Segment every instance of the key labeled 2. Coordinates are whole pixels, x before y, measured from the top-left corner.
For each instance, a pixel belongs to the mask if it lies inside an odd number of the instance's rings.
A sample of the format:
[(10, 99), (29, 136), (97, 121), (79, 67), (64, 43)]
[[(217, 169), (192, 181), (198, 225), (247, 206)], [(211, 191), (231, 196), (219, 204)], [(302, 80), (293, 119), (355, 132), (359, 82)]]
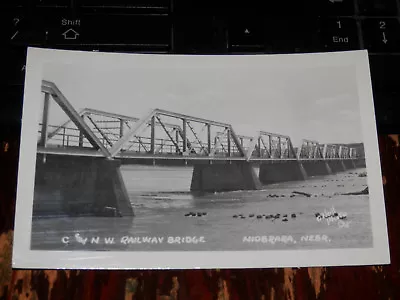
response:
[(381, 19), (368, 19), (364, 21), (362, 25), (363, 31), (365, 48), (366, 48), (372, 52), (382, 53), (383, 52), (396, 52), (400, 50), (400, 37), (398, 33), (400, 32), (400, 24), (397, 18), (383, 18)]

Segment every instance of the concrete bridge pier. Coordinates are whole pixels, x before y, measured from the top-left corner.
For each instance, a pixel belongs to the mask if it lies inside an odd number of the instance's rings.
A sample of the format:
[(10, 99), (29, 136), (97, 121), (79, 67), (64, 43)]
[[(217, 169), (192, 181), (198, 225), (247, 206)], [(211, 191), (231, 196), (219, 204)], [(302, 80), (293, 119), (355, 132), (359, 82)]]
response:
[(199, 163), (194, 165), (190, 191), (197, 192), (215, 192), (241, 190), (255, 190), (261, 188), (261, 184), (255, 172), (251, 163), (244, 161), (234, 161), (230, 163), (222, 163), (214, 162), (213, 164), (203, 163)]
[(269, 184), (282, 182), (293, 181), (298, 181), (307, 179), (307, 175), (306, 171), (302, 165), (297, 161), (286, 161), (282, 162), (266, 162), (261, 164), (260, 167), (259, 177), (260, 181), (264, 184)]
[(355, 165), (353, 160), (344, 160), (343, 163), (346, 170), (350, 170), (355, 168)]
[(360, 159), (356, 159), (353, 161), (355, 165), (355, 168), (366, 168), (366, 162), (365, 158), (358, 158)]
[(117, 160), (108, 160), (104, 158), (78, 157), (55, 155), (49, 155), (37, 154), (36, 171), (33, 216), (47, 216), (60, 215), (77, 216), (84, 215), (107, 216), (133, 216), (134, 214), (120, 171), (120, 162)]
[(316, 160), (314, 161), (305, 161), (301, 162), (301, 163), (305, 170), (307, 175), (311, 177), (312, 176), (325, 176), (333, 173), (329, 166), (325, 161), (320, 160)]
[(333, 174), (346, 171), (346, 168), (342, 160), (332, 160), (327, 162)]

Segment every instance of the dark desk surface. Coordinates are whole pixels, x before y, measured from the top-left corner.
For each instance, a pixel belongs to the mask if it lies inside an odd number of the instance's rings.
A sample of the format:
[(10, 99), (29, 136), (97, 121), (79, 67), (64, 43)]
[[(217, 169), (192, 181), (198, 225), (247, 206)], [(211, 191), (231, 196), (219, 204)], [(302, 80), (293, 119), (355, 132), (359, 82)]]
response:
[(162, 271), (86, 271), (74, 270), (70, 271), (58, 270), (10, 270), (11, 256), (17, 165), (17, 151), (11, 146), (8, 152), (0, 157), (0, 299), (336, 299), (400, 299), (400, 187), (400, 150), (390, 136), (379, 136), (379, 142), (385, 187), (385, 196), (392, 264), (387, 266), (310, 268), (290, 269), (208, 270)]

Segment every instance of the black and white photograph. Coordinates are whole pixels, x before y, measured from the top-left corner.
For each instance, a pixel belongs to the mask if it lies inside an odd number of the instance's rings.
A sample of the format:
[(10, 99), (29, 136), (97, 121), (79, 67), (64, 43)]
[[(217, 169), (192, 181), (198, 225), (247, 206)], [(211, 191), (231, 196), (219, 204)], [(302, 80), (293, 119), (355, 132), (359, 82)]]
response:
[(31, 49), (28, 54), (18, 186), (14, 256), (15, 267), (153, 268), (260, 267), (371, 264), (389, 262), (384, 204), (367, 54), (363, 50), (344, 53), (298, 55), (210, 56), (131, 55)]

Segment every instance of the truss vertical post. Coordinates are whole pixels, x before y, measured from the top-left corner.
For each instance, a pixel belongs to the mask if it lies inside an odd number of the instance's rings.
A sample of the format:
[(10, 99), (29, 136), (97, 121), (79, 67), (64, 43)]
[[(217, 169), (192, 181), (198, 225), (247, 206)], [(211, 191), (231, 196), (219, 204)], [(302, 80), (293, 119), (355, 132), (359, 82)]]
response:
[(300, 159), (301, 158), (302, 150), (304, 145), (304, 141), (302, 141), (302, 145), (301, 143), (300, 147), (298, 147), (297, 152), (297, 158)]
[(228, 157), (232, 156), (231, 155), (231, 132), (229, 128), (227, 128), (227, 145)]
[(182, 129), (183, 133), (183, 152), (184, 154), (187, 150), (187, 123), (186, 119), (182, 119), (183, 123)]
[[(179, 147), (179, 130), (175, 129), (175, 133), (176, 143)], [(178, 148), (176, 148), (176, 153), (179, 153), (180, 151), (180, 149)]]
[(124, 131), (124, 120), (122, 119), (120, 119), (120, 132), (119, 134), (121, 139), (123, 137)]
[(296, 157), (296, 154), (295, 154), (293, 146), (290, 138), (287, 138), (288, 148), (288, 158), (291, 158)]
[(272, 156), (272, 139), (271, 135), (268, 135), (269, 143), (269, 154), (270, 158), (274, 158)]
[(319, 144), (317, 143), (316, 142), (315, 147), (313, 155), (313, 158), (316, 159), (318, 155), (319, 149)]
[(278, 137), (278, 148), (279, 158), (282, 158), (282, 152), (281, 141), (281, 137)]
[(152, 116), (151, 119), (151, 139), (150, 143), (151, 141), (150, 153), (153, 154), (155, 153), (155, 116)]
[[(83, 142), (84, 136), (82, 130), (81, 131), (78, 127), (79, 133), (79, 138), (78, 143), (79, 147), (83, 147)], [(81, 118), (84, 120), (85, 115), (83, 115), (85, 114), (81, 115)]]
[(82, 131), (79, 131), (79, 147), (83, 147), (83, 135)]
[(207, 149), (208, 155), (210, 155), (212, 147), (211, 138), (211, 124), (208, 123), (207, 126)]
[(338, 157), (341, 158), (342, 158), (343, 147), (341, 146), (339, 146)]
[(165, 142), (165, 141), (163, 138), (160, 143), (161, 143), (160, 148), (160, 150), (158, 152), (162, 153), (163, 151), (164, 146)]
[(64, 148), (65, 144), (65, 135), (66, 129), (64, 126), (63, 131), (62, 145)]
[(291, 158), (291, 154), (292, 155), (296, 156), (295, 155), (292, 143), (291, 142), (290, 138), (287, 138), (288, 150), (288, 158)]
[(261, 143), (261, 137), (259, 137), (258, 140), (258, 147), (257, 145), (258, 149), (258, 155), (261, 159), (262, 156)]
[(49, 98), (50, 97), (49, 93), (45, 93), (44, 96), (44, 103), (43, 110), (42, 123), (41, 134), (40, 145), (44, 147), (46, 147), (48, 134), (48, 125), (49, 105), (50, 105)]
[(327, 153), (327, 144), (325, 144), (323, 148), (323, 154), (322, 152), (323, 159), (326, 159)]

